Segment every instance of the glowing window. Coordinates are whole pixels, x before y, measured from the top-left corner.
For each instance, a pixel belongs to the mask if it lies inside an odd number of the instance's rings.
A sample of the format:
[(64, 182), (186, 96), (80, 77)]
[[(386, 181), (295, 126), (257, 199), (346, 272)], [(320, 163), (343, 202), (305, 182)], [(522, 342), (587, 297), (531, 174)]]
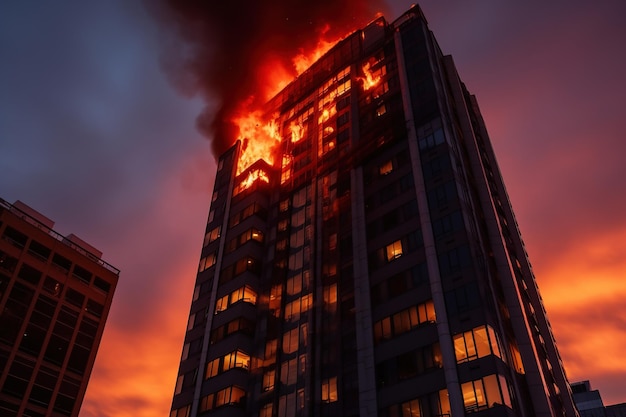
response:
[(207, 363), (205, 378), (207, 379), (216, 376), (219, 372), (219, 368), (220, 358), (217, 358)]
[[(490, 375), (483, 378), (465, 383), (461, 385), (465, 409), (468, 411), (475, 411), (503, 404), (510, 406), (510, 399), (508, 395), (508, 389), (504, 378), (500, 378), (496, 375)], [(502, 392), (507, 391), (507, 394), (503, 397)], [(499, 383), (503, 384), (501, 392)]]
[(270, 391), (274, 389), (275, 385), (275, 370), (268, 370), (268, 371), (264, 373), (262, 387), (263, 391)]
[(227, 354), (223, 358), (223, 371), (225, 371), (234, 368), (238, 368), (249, 369), (250, 363), (250, 356), (247, 354), (239, 350)]
[(269, 359), (274, 357), (276, 355), (277, 347), (277, 339), (273, 339), (268, 341), (267, 341), (265, 349), (265, 356), (264, 354), (265, 359)]
[(335, 283), (324, 287), (323, 291), (324, 303), (327, 307), (335, 305), (336, 307), (337, 299), (337, 284)]
[(212, 253), (202, 258), (199, 265), (199, 272), (202, 272), (216, 264), (216, 253)]
[(287, 385), (291, 385), (297, 383), (297, 357), (289, 360), (282, 363), (281, 368), (280, 380), (282, 384)]
[(390, 261), (398, 258), (401, 257), (403, 253), (402, 244), (401, 240), (398, 240), (386, 246), (386, 251), (387, 261)]
[(190, 406), (186, 406), (181, 408), (172, 410), (170, 414), (170, 417), (189, 417), (190, 411)]
[(213, 408), (214, 400), (214, 394), (212, 393), (208, 395), (201, 398), (199, 411), (202, 412), (210, 410)]
[(337, 391), (337, 378), (333, 377), (322, 381), (321, 392), (322, 390), (322, 401), (327, 403), (332, 402), (336, 402), (338, 398)]
[(421, 417), (422, 415), (420, 410), (419, 399), (415, 399), (401, 404), (402, 412), (402, 417)]
[(497, 337), (493, 329), (489, 326), (480, 326), (466, 332), (454, 336), (454, 342), (456, 359), (458, 363), (469, 361), (493, 354), (501, 358), (501, 354)]
[(379, 117), (383, 115), (387, 112), (385, 104), (380, 104), (376, 109), (375, 113), (377, 117)]
[(203, 244), (203, 246), (205, 246), (214, 241), (218, 239), (220, 236), (221, 227), (219, 226), (215, 228), (206, 233)]
[(228, 304), (229, 294), (218, 299), (216, 305), (215, 314), (216, 314), (225, 310), (228, 308)]
[(231, 386), (217, 392), (215, 396), (215, 401), (214, 406), (219, 407), (225, 405), (229, 405), (236, 404), (240, 403), (245, 396), (245, 391), (240, 388), (235, 386)]
[(387, 175), (393, 171), (393, 164), (392, 160), (389, 160), (381, 165), (380, 164), (379, 170), (379, 174), (382, 175)]
[(294, 352), (298, 350), (299, 334), (299, 327), (291, 330), (284, 333), (283, 338), (283, 342), (282, 346), (283, 352), (288, 354)]
[(287, 294), (292, 295), (299, 294), (302, 290), (302, 275), (303, 274), (299, 273), (297, 275), (293, 277), (288, 279), (286, 283), (286, 290)]

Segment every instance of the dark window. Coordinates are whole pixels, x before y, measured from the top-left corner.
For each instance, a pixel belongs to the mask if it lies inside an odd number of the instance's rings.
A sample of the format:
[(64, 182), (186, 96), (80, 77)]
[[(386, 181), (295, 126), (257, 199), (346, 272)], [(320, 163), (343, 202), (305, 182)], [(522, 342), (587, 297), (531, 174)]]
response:
[(65, 295), (65, 300), (74, 305), (80, 308), (82, 308), (82, 307), (85, 297), (84, 295), (70, 288), (68, 288)]
[(34, 411), (30, 409), (25, 409), (24, 412), (24, 417), (45, 417), (45, 414)]
[(76, 398), (78, 395), (80, 387), (80, 380), (67, 376), (65, 376), (62, 381), (59, 391), (60, 393), (68, 396), (74, 398)]
[(53, 387), (56, 383), (59, 376), (59, 372), (47, 367), (42, 365), (40, 368), (35, 380), (35, 384), (43, 386)]
[(104, 306), (91, 299), (88, 299), (86, 309), (87, 312), (92, 314), (97, 317), (101, 317), (103, 313), (104, 307)]
[(31, 319), (31, 323), (28, 324), (22, 338), (19, 348), (20, 351), (32, 354), (34, 356), (38, 356), (44, 344), (44, 340), (46, 336), (46, 330), (37, 326), (32, 323), (32, 317)]
[(49, 248), (38, 242), (34, 240), (33, 239), (30, 243), (28, 251), (32, 254), (36, 256), (45, 261), (47, 261), (50, 256), (51, 252), (50, 248)]
[(3, 238), (19, 248), (23, 248), (26, 244), (27, 240), (27, 236), (24, 234), (16, 230), (9, 226), (7, 226), (3, 234)]
[(350, 104), (350, 97), (349, 95), (337, 101), (337, 105), (336, 106), (338, 111), (346, 107)]
[(25, 393), (28, 383), (28, 381), (20, 379), (10, 375), (8, 375), (6, 379), (3, 387), (2, 392), (9, 395), (20, 399), (20, 400), (24, 397)]
[(350, 132), (349, 129), (345, 129), (338, 132), (336, 137), (339, 144), (341, 144), (349, 140), (350, 136)]
[(62, 306), (56, 321), (58, 321), (69, 326), (73, 328), (76, 324), (78, 317), (78, 313), (75, 311), (65, 306)]
[(70, 416), (75, 403), (75, 399), (68, 397), (64, 395), (58, 394), (54, 406), (54, 411), (56, 411), (63, 415)]
[(54, 254), (52, 261), (53, 265), (57, 266), (66, 272), (70, 270), (72, 264), (71, 261), (64, 257), (58, 254)]
[(63, 284), (62, 284), (56, 280), (48, 276), (47, 276), (44, 281), (43, 288), (48, 292), (53, 295), (58, 296), (60, 295), (63, 289)]
[(26, 264), (22, 264), (22, 265), (18, 274), (18, 277), (36, 286), (39, 282), (41, 278), (42, 273), (36, 269)]
[(401, 273), (391, 277), (388, 281), (388, 285), (389, 293), (390, 297), (396, 297), (406, 292), (409, 288), (407, 284), (407, 281), (405, 273)]
[(0, 268), (1, 268), (11, 273), (13, 273), (17, 264), (17, 259), (1, 251), (0, 252)]
[(90, 351), (79, 346), (75, 345), (70, 356), (67, 366), (70, 370), (82, 375), (86, 368), (89, 357)]
[(44, 357), (44, 359), (54, 364), (61, 366), (66, 355), (69, 344), (68, 341), (58, 336), (52, 335), (49, 341)]
[(90, 349), (92, 346), (96, 336), (98, 328), (98, 323), (86, 317), (82, 321), (79, 327), (79, 331), (76, 337), (76, 343), (88, 349)]
[(40, 386), (34, 385), (29, 398), (29, 402), (33, 404), (42, 406), (47, 408), (50, 402), (52, 394), (52, 390)]
[(111, 284), (101, 278), (96, 276), (94, 282), (94, 286), (98, 289), (102, 290), (102, 291), (106, 293), (110, 292)]
[(337, 127), (340, 127), (348, 123), (349, 121), (349, 112), (346, 112), (337, 117)]
[(79, 265), (75, 265), (74, 268), (73, 272), (73, 276), (85, 283), (88, 284), (90, 283), (92, 277), (92, 273), (87, 270)]

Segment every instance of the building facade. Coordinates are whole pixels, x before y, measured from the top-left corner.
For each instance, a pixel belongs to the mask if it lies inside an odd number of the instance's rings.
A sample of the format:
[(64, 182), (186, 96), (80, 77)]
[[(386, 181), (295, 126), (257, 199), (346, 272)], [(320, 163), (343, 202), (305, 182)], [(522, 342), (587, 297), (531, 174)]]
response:
[(0, 199), (0, 417), (47, 417), (78, 416), (119, 275), (119, 271), (101, 259), (102, 253), (74, 235), (62, 236), (53, 230), (54, 222), (19, 201), (12, 205)]
[(577, 416), (565, 374), (485, 127), (475, 99), (460, 80), (451, 58), (442, 54), (417, 5), (391, 24), (380, 18), (340, 42), (267, 104), (267, 111), (281, 139), (275, 164), (260, 160), (243, 170), (239, 162), (246, 151), (240, 142), (220, 156), (213, 195), (170, 416), (304, 416), (414, 417), (419, 416)]

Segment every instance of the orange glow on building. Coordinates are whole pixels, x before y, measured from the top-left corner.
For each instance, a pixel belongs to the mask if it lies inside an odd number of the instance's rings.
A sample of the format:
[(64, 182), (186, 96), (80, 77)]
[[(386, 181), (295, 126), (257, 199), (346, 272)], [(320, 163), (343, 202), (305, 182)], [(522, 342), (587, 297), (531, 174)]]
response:
[[(283, 136), (288, 132), (280, 132), (279, 127), (274, 117), (267, 118), (260, 110), (249, 109), (251, 103), (243, 103), (241, 114), (232, 121), (239, 127), (238, 139), (242, 141), (241, 153), (237, 167), (237, 176), (243, 172), (255, 162), (262, 159), (273, 167), (275, 161), (274, 154)], [(276, 57), (267, 56), (263, 63), (259, 63), (259, 70), (266, 82), (265, 99), (268, 100), (283, 89), (298, 75), (304, 72), (342, 38), (331, 40), (325, 38), (328, 28), (319, 33), (319, 39), (314, 49), (307, 53), (302, 51), (292, 59), (293, 69), (285, 68)], [(299, 141), (306, 135), (306, 127), (300, 122), (293, 121), (289, 126), (290, 139), (294, 143)], [(328, 105), (321, 113), (319, 122), (320, 124), (332, 117), (336, 112), (335, 106)], [(337, 96), (338, 92), (333, 92), (333, 96)], [(347, 83), (349, 89), (349, 79)]]
[(371, 64), (367, 61), (362, 67), (364, 77), (359, 77), (358, 79), (363, 82), (363, 87), (365, 91), (367, 91), (379, 84), (383, 76), (374, 72), (371, 68)]
[(306, 71), (309, 67), (326, 53), (333, 46), (343, 38), (339, 38), (328, 41), (325, 37), (330, 28), (327, 24), (320, 34), (318, 41), (314, 50), (307, 54), (301, 51), (299, 54), (292, 59), (293, 65), (299, 75)]
[(239, 138), (242, 142), (241, 151), (237, 167), (237, 176), (255, 162), (262, 159), (270, 165), (274, 165), (274, 150), (280, 142), (280, 138), (277, 125), (274, 119), (267, 120), (259, 111), (253, 111), (234, 120), (239, 129)]
[(304, 126), (300, 123), (292, 122), (290, 125), (291, 138), (291, 142), (294, 143), (300, 141), (304, 135)]
[(249, 188), (257, 181), (262, 181), (269, 184), (269, 178), (266, 172), (260, 169), (255, 169), (250, 171), (245, 179), (240, 182), (234, 194), (237, 194)]

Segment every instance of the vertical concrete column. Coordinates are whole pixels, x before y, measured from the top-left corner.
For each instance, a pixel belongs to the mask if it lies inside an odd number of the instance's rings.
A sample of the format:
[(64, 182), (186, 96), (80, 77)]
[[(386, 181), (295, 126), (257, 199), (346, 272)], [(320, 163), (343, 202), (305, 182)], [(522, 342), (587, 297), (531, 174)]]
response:
[(365, 213), (364, 204), (364, 192), (362, 168), (360, 167), (351, 170), (351, 201), (352, 205), (353, 253), (354, 292), (358, 375), (360, 417), (374, 417), (378, 415), (376, 382), (375, 377), (375, 364), (373, 340), (372, 315), (371, 309), (367, 249)]
[(394, 38), (398, 63), (400, 83), (408, 137), (409, 149), (422, 233), (425, 249), (427, 267), (433, 302), (436, 314), (436, 323), (439, 341), (441, 349), (444, 373), (449, 396), (452, 416), (456, 417), (465, 415), (464, 405), (457, 372), (454, 348), (448, 322), (444, 296), (434, 238), (431, 225), (430, 216), (418, 145), (416, 129), (413, 118), (412, 106), (400, 32), (396, 31)]

